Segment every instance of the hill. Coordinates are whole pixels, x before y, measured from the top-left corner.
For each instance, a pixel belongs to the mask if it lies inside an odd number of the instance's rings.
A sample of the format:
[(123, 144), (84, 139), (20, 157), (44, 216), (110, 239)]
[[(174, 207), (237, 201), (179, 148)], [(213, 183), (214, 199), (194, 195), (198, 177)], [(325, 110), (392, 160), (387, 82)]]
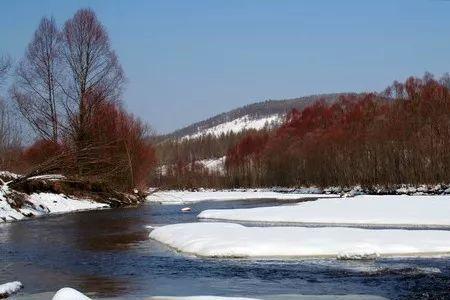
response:
[(190, 139), (199, 137), (203, 135), (210, 134), (217, 136), (227, 133), (231, 131), (235, 133), (248, 129), (261, 129), (267, 126), (275, 126), (282, 121), (287, 112), (295, 108), (301, 110), (319, 100), (331, 103), (337, 100), (339, 96), (344, 95), (344, 93), (334, 93), (332, 94), (324, 94), (314, 95), (291, 99), (277, 100), (268, 100), (243, 106), (217, 115), (210, 118), (190, 125), (175, 131), (169, 134), (160, 137), (160, 140), (175, 139)]

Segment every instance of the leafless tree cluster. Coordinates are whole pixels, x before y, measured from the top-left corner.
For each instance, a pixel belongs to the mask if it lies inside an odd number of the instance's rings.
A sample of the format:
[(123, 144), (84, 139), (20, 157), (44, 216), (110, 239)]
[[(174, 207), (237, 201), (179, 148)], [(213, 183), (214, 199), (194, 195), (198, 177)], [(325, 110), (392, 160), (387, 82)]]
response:
[(147, 127), (134, 117), (123, 110), (120, 103), (125, 77), (121, 66), (115, 53), (112, 49), (107, 32), (91, 9), (80, 9), (60, 29), (53, 18), (43, 18), (26, 50), (25, 55), (16, 68), (14, 74), (10, 94), (18, 111), (36, 133), (38, 137), (35, 143), (23, 152), (24, 159), (32, 165), (30, 174), (59, 170), (65, 174), (108, 183), (120, 189), (127, 189), (144, 184), (150, 167), (154, 165), (154, 151), (147, 139)]
[(70, 136), (79, 142), (83, 141), (83, 136), (94, 106), (99, 104), (86, 100), (88, 94), (93, 92), (101, 94), (97, 99), (115, 101), (120, 98), (124, 81), (124, 74), (116, 56), (110, 45), (108, 34), (91, 9), (80, 9), (71, 19), (67, 20), (61, 31), (57, 26), (53, 18), (43, 18), (30, 43), (22, 60), (16, 70), (15, 75), (16, 80), (11, 90), (11, 94), (17, 105), (18, 109), (31, 126), (42, 139), (58, 142), (62, 135)]
[(0, 85), (2, 84), (10, 67), (11, 63), (9, 57), (5, 57), (1, 56), (0, 59)]
[[(0, 94), (0, 167), (7, 169), (13, 164), (17, 163), (17, 151), (20, 150), (21, 144), (21, 134), (20, 125), (15, 118), (14, 113), (10, 108)], [(5, 55), (0, 58), (0, 87), (3, 85), (10, 69), (11, 65), (11, 59)]]

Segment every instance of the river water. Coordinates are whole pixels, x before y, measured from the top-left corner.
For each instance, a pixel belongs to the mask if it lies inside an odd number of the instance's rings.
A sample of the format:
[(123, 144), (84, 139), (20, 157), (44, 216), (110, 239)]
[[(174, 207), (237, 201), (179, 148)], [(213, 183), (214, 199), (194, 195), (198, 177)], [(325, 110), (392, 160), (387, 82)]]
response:
[(185, 222), (197, 222), (196, 215), (202, 210), (212, 208), (236, 208), (278, 205), (285, 203), (269, 200), (254, 201), (204, 202), (192, 205), (192, 212), (180, 213), (181, 205), (146, 204), (140, 207), (86, 212), (54, 216), (0, 225), (0, 283), (16, 280), (21, 281), (25, 287), (16, 299), (47, 299), (57, 290), (66, 286), (73, 287), (95, 298), (140, 299), (151, 296), (175, 296), (206, 295), (263, 297), (267, 295), (344, 295), (353, 294), (381, 296), (390, 299), (450, 299), (450, 258), (425, 258), (381, 259), (374, 261), (340, 261), (332, 259), (284, 260), (251, 260), (209, 259), (186, 256), (173, 251), (155, 241), (148, 239), (149, 230), (146, 226)]

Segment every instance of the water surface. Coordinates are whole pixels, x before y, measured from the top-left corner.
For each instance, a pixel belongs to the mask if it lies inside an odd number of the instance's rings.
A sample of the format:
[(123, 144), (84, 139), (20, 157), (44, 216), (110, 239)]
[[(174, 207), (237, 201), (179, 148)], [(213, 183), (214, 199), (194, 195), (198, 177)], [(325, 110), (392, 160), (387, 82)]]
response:
[(49, 295), (64, 286), (70, 286), (98, 298), (117, 297), (121, 299), (136, 299), (159, 295), (185, 296), (192, 295), (213, 295), (259, 297), (282, 294), (331, 295), (359, 294), (376, 295), (392, 299), (450, 299), (450, 258), (416, 259), (383, 259), (365, 262), (358, 261), (314, 260), (236, 260), (199, 258), (181, 255), (148, 238), (149, 229), (145, 226), (185, 222), (197, 222), (196, 216), (201, 210), (217, 208), (239, 208), (286, 204), (273, 200), (253, 201), (206, 202), (191, 204), (192, 213), (180, 213), (181, 205), (146, 204), (140, 207), (86, 212), (54, 216), (0, 225), (0, 282), (19, 280), (26, 286), (19, 296), (34, 295), (33, 299), (49, 299)]

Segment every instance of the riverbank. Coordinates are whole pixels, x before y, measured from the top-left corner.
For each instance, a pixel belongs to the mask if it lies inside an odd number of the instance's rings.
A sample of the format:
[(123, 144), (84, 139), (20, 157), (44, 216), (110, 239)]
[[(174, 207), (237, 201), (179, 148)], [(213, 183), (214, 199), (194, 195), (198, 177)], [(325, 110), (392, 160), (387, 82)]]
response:
[(222, 190), (205, 189), (189, 190), (164, 190), (152, 192), (145, 198), (149, 202), (163, 204), (187, 204), (205, 201), (224, 201), (265, 199), (282, 200), (291, 200), (312, 199), (331, 197), (339, 197), (339, 195), (330, 193), (326, 194), (323, 191), (316, 188), (295, 189), (277, 189), (244, 189)]
[(436, 195), (450, 195), (450, 184), (422, 185), (415, 185), (401, 184), (403, 185), (383, 186), (375, 186), (365, 187), (361, 186), (345, 187), (333, 187), (321, 188), (313, 186), (309, 187), (287, 188), (283, 187), (261, 188), (212, 189), (198, 188), (186, 190), (157, 189), (153, 188), (149, 189), (149, 194), (145, 199), (150, 202), (164, 204), (186, 204), (207, 201), (222, 201), (241, 200), (264, 199), (289, 200), (327, 198), (333, 197), (337, 198), (344, 197), (352, 197), (360, 195), (406, 195), (413, 196)]
[(34, 193), (30, 195), (23, 195), (24, 198), (20, 206), (10, 198), (11, 192), (7, 185), (3, 185), (0, 189), (0, 223), (22, 220), (37, 217), (54, 214), (58, 214), (89, 210), (111, 208), (108, 204), (96, 202), (89, 199), (82, 199), (70, 197), (62, 194), (42, 193)]
[(22, 220), (46, 215), (67, 213), (79, 211), (92, 210), (126, 206), (131, 206), (139, 204), (145, 199), (146, 194), (136, 190), (133, 194), (116, 191), (104, 183), (68, 178), (59, 174), (49, 174), (30, 177), (23, 176), (8, 172), (0, 172), (0, 223)]

